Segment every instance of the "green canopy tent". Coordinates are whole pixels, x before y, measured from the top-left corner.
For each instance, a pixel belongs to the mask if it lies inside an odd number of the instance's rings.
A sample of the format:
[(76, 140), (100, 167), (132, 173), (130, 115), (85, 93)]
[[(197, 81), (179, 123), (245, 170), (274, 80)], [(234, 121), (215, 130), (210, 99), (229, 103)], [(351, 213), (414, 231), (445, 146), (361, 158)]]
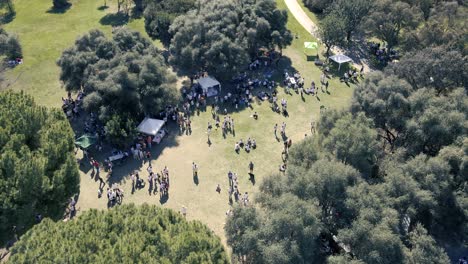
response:
[(305, 49), (304, 54), (305, 52), (306, 56), (308, 56), (307, 53), (308, 50), (317, 50), (317, 56), (318, 54), (318, 43), (316, 42), (304, 42), (304, 49)]
[(97, 138), (94, 136), (85, 134), (85, 135), (82, 136), (75, 140), (75, 145), (83, 149), (86, 149), (93, 145), (97, 142)]

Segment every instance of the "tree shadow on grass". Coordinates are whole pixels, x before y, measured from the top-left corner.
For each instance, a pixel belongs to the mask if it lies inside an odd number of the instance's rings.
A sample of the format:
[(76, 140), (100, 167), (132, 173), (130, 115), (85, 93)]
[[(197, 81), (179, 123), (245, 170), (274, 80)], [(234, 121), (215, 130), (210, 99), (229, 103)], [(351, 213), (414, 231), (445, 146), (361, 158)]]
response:
[(127, 24), (129, 20), (129, 18), (126, 14), (122, 13), (118, 12), (120, 13), (110, 14), (108, 14), (102, 17), (99, 21), (101, 25), (121, 26)]
[(103, 6), (105, 5), (98, 7), (97, 10), (102, 11), (103, 11), (109, 8), (109, 6)]
[(67, 10), (71, 8), (72, 4), (70, 3), (68, 3), (68, 4), (62, 7), (58, 8), (59, 7), (54, 7), (54, 6), (50, 8), (50, 9), (46, 11), (46, 13), (55, 14), (64, 14)]

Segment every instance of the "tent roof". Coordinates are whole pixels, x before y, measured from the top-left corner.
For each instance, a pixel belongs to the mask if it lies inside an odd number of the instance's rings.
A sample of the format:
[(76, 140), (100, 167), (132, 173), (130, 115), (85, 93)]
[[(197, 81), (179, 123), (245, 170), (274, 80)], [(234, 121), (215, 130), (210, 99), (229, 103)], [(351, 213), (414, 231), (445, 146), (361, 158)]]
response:
[(340, 64), (352, 61), (352, 59), (347, 56), (342, 54), (337, 54), (339, 55), (334, 55), (328, 58)]
[(146, 117), (139, 125), (137, 128), (137, 130), (141, 133), (149, 135), (156, 135), (165, 123), (163, 120), (148, 118)]
[(304, 42), (304, 48), (307, 49), (317, 49), (318, 47), (318, 43), (316, 42)]
[(213, 87), (221, 84), (214, 78), (209, 76), (208, 77), (204, 77), (199, 79), (198, 81), (199, 85), (203, 88)]
[(82, 136), (75, 140), (75, 145), (76, 145), (84, 149), (86, 149), (95, 144), (97, 140), (97, 138), (96, 137), (91, 135), (86, 134)]

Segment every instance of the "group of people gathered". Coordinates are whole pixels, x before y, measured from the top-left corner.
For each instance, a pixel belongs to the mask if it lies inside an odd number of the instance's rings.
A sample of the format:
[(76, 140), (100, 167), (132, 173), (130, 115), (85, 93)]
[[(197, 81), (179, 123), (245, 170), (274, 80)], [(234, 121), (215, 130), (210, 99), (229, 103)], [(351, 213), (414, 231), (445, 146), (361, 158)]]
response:
[[(170, 180), (169, 173), (167, 166), (163, 167), (165, 168), (159, 172), (154, 173), (151, 163), (147, 166), (148, 178), (147, 180), (148, 184), (148, 191), (149, 195), (156, 194), (159, 189), (160, 198), (162, 198), (169, 195)], [(132, 193), (137, 189), (143, 189), (146, 185), (144, 180), (139, 175), (138, 171), (130, 173), (130, 177), (132, 182)]]

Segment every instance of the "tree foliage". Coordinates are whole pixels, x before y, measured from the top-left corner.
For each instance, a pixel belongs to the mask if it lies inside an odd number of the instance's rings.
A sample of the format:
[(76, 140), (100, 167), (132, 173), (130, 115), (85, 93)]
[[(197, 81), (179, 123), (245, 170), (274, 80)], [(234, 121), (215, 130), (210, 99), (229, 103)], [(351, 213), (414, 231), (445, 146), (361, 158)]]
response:
[(327, 0), (304, 0), (304, 5), (309, 9), (314, 12), (320, 13), (322, 12), (333, 3), (333, 1)]
[(334, 14), (342, 20), (343, 20), (345, 26), (346, 38), (349, 42), (351, 39), (352, 33), (356, 31), (359, 27), (373, 6), (373, 1), (367, 0), (359, 0), (351, 1), (341, 0), (337, 0), (332, 2), (334, 3), (327, 9), (328, 13)]
[[(466, 56), (466, 35), (468, 30), (468, 26), (465, 22), (468, 10), (461, 2), (453, 1), (439, 1), (436, 5), (430, 6), (429, 10), (424, 12), (426, 18), (422, 23), (422, 25), (414, 29), (403, 32), (402, 37), (402, 43), (401, 47), (406, 51), (415, 51), (429, 47), (443, 46), (444, 49), (453, 50), (457, 50), (464, 53)], [(423, 2), (428, 0), (420, 0)]]
[[(319, 135), (307, 139), (291, 148), (286, 176), (275, 174), (267, 177), (261, 185), (255, 210), (249, 209), (249, 214), (234, 214), (228, 221), (228, 225), (236, 221), (241, 227), (243, 216), (256, 221), (234, 237), (234, 229), (226, 229), (229, 245), (248, 240), (250, 247), (232, 253), (248, 263), (315, 263), (325, 260), (329, 263), (448, 263), (448, 256), (440, 246), (447, 241), (460, 245), (467, 242), (468, 232), (468, 197), (467, 192), (468, 158), (468, 99), (465, 88), (457, 88), (461, 77), (451, 73), (441, 77), (445, 79), (436, 85), (422, 81), (407, 79), (403, 69), (416, 72), (403, 58), (401, 67), (397, 62), (386, 73), (378, 72), (369, 74), (356, 88), (350, 109), (341, 111), (331, 110), (323, 112), (317, 126)], [(269, 238), (265, 235), (270, 229), (280, 234), (273, 220), (285, 215), (294, 220), (303, 219), (302, 213), (305, 209), (295, 211), (290, 208), (307, 203), (315, 216), (314, 227), (303, 224), (292, 225), (286, 228), (291, 235), (280, 233), (288, 239), (305, 227), (315, 231), (308, 237), (308, 250), (317, 251), (312, 255), (273, 242), (267, 251), (262, 247)], [(428, 65), (418, 64), (424, 72), (436, 72), (438, 63), (429, 61)], [(327, 253), (323, 249), (328, 244), (337, 244), (342, 249)], [(298, 237), (295, 241), (300, 249), (307, 244)], [(439, 54), (434, 60), (453, 60)]]
[(190, 73), (196, 72), (202, 69), (222, 78), (226, 78), (245, 69), (250, 58), (254, 58), (260, 48), (282, 48), (291, 43), (292, 39), (290, 32), (286, 28), (287, 14), (285, 10), (277, 10), (275, 0), (247, 0), (239, 2), (232, 0), (226, 1), (218, 0), (212, 1), (202, 0), (197, 3), (198, 8), (176, 18), (172, 24), (169, 31), (173, 36), (170, 47), (171, 56), (168, 60), (182, 71)]
[(421, 20), (421, 12), (419, 8), (410, 6), (409, 4), (401, 1), (383, 0), (377, 1), (373, 10), (367, 17), (365, 27), (371, 34), (386, 42), (389, 47), (392, 47), (399, 43), (400, 35), (401, 31), (403, 30), (415, 28)]
[(448, 50), (447, 47), (429, 47), (418, 51), (410, 52), (397, 63), (391, 64), (387, 71), (394, 74), (410, 83), (416, 89), (423, 87), (431, 87), (436, 88), (438, 92), (442, 92), (448, 90), (459, 87), (466, 87), (468, 84), (468, 57), (457, 50)]
[(69, 262), (78, 263), (107, 263), (111, 262), (134, 263), (229, 263), (228, 259), (220, 240), (204, 225), (197, 221), (187, 222), (183, 217), (171, 210), (148, 205), (136, 206), (132, 204), (117, 207), (107, 211), (89, 210), (72, 222), (55, 222), (46, 219), (27, 233), (21, 239), (11, 250), (12, 254), (9, 260), (12, 263), (43, 262), (64, 263)]
[(155, 116), (167, 106), (177, 102), (178, 96), (175, 87), (176, 77), (169, 72), (167, 66), (158, 51), (149, 40), (142, 37), (139, 33), (130, 31), (126, 29), (118, 29), (114, 31), (112, 40), (107, 39), (102, 31), (94, 30), (76, 40), (75, 45), (64, 51), (57, 64), (62, 68), (60, 78), (64, 83), (66, 89), (70, 91), (83, 89), (86, 94), (83, 104), (86, 110), (97, 113), (99, 118), (108, 129), (107, 134), (114, 144), (121, 146), (130, 139), (133, 134), (133, 125), (140, 121), (143, 116), (148, 115)]
[(344, 43), (345, 38), (346, 34), (346, 26), (345, 22), (339, 14), (335, 12), (329, 14), (321, 21), (319, 34), (320, 34), (321, 39), (327, 48), (326, 53), (329, 54), (331, 47), (338, 46)]
[(164, 45), (169, 46), (171, 40), (173, 36), (169, 31), (170, 26), (173, 22), (176, 17), (184, 14), (190, 10), (195, 8), (195, 0), (160, 0), (156, 1), (150, 2), (144, 10), (145, 26), (146, 31), (150, 37), (160, 39)]
[(0, 232), (7, 234), (12, 230), (12, 226), (17, 226), (19, 230), (23, 228), (27, 228), (34, 223), (34, 216), (38, 213), (55, 217), (60, 214), (61, 210), (68, 199), (79, 190), (79, 176), (73, 152), (74, 135), (66, 118), (61, 111), (54, 109), (50, 110), (36, 105), (31, 97), (22, 93), (4, 92), (0, 94), (0, 210)]
[(4, 55), (5, 56), (9, 59), (13, 60), (17, 58), (22, 58), (22, 49), (21, 45), (17, 36), (12, 34), (7, 33), (4, 29), (0, 28), (0, 56)]

